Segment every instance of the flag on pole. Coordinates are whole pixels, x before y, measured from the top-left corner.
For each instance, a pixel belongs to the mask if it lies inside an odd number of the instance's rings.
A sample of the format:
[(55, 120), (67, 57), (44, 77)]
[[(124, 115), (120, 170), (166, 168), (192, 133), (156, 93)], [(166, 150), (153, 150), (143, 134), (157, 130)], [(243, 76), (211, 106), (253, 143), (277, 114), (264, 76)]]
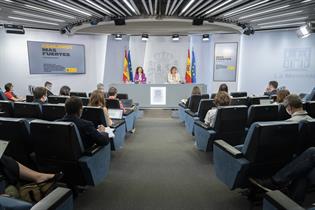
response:
[(190, 67), (191, 63), (190, 56), (190, 51), (188, 48), (188, 54), (186, 68), (186, 72), (185, 77), (186, 83), (192, 83), (192, 80)]
[(192, 50), (192, 62), (191, 71), (192, 79), (192, 83), (196, 83), (196, 61), (195, 57), (194, 50)]
[(128, 50), (128, 64), (129, 78), (130, 81), (133, 82), (133, 74), (131, 62), (130, 50)]
[(126, 82), (124, 83), (129, 82), (130, 78), (129, 72), (128, 69), (128, 63), (127, 50), (125, 50), (124, 60), (123, 67), (123, 81)]

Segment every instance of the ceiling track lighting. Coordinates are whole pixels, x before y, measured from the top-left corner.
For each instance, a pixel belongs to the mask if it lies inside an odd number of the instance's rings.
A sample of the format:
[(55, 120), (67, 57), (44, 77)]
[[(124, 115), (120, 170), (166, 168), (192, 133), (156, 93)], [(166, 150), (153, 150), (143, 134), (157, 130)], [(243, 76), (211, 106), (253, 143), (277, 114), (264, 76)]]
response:
[(179, 41), (179, 34), (173, 34), (172, 36), (172, 40), (175, 41)]
[(122, 34), (115, 34), (114, 37), (115, 35), (114, 39), (120, 41), (122, 40)]
[(149, 35), (147, 34), (142, 34), (141, 38), (143, 42), (144, 41), (147, 41), (149, 37)]
[(210, 39), (210, 38), (209, 34), (203, 34), (202, 36), (202, 40), (205, 41), (209, 41)]

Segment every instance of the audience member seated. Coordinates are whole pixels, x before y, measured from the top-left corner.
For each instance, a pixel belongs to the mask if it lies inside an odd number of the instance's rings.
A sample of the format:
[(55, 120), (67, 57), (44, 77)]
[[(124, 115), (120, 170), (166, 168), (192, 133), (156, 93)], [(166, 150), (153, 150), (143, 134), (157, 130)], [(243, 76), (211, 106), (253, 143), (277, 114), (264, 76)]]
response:
[(285, 98), (289, 95), (290, 95), (290, 93), (287, 89), (283, 89), (281, 91), (280, 89), (277, 93), (276, 100), (274, 103), (275, 104), (279, 104), (283, 103)]
[(16, 161), (12, 158), (8, 156), (3, 155), (0, 160), (0, 173), (4, 178), (6, 182), (6, 186), (7, 190), (5, 190), (5, 193), (10, 195), (11, 196), (15, 197), (19, 197), (17, 190), (12, 191), (12, 186), (18, 186), (18, 182), (21, 180), (31, 182), (38, 183), (36, 184), (54, 182), (58, 181), (62, 178), (63, 174), (61, 172), (56, 174), (41, 173), (33, 170), (23, 165)]
[(286, 121), (296, 122), (299, 122), (305, 120), (310, 120), (312, 119), (304, 109), (303, 111), (303, 105), (301, 100), (298, 95), (292, 94), (290, 95), (288, 95), (284, 100), (283, 104), (286, 109), (287, 113), (291, 115), (291, 118)]
[(44, 85), (44, 86), (47, 90), (47, 96), (54, 95), (51, 91), (52, 89), (52, 83), (48, 81), (46, 81)]
[(215, 118), (217, 111), (217, 107), (222, 106), (228, 106), (230, 103), (231, 99), (227, 92), (223, 91), (219, 91), (216, 95), (214, 99), (214, 103), (215, 107), (214, 107), (208, 111), (204, 120), (205, 122), (205, 124), (210, 125), (208, 126), (213, 127), (214, 126)]
[(275, 95), (277, 94), (278, 82), (276, 81), (269, 81), (268, 86), (267, 86), (265, 91), (264, 94), (265, 95), (270, 96)]
[(4, 93), (7, 99), (11, 101), (25, 101), (25, 99), (19, 97), (14, 94), (13, 89), (13, 85), (12, 83), (8, 83), (3, 87), (5, 88), (5, 92)]
[(70, 96), (70, 92), (71, 90), (69, 86), (63, 86), (60, 88), (59, 95), (62, 96)]
[(106, 107), (106, 100), (105, 102), (104, 92), (103, 92), (99, 90), (94, 90), (96, 91), (93, 91), (90, 97), (89, 106), (101, 107), (103, 109), (105, 118), (106, 120), (106, 124), (107, 126), (111, 126), (112, 125), (112, 121), (109, 117), (108, 111)]
[(47, 103), (47, 94), (48, 92), (46, 88), (42, 87), (36, 87), (33, 92), (34, 97), (34, 101), (33, 102), (41, 104), (43, 104)]
[(104, 85), (103, 83), (98, 83), (97, 86), (97, 90), (102, 92), (104, 95), (105, 90)]
[[(117, 89), (114, 87), (110, 87), (108, 91), (108, 98), (111, 99), (117, 99), (118, 101), (117, 96)], [(125, 110), (123, 111), (126, 112), (126, 110), (120, 100), (120, 109), (121, 109)]]
[(179, 84), (180, 82), (180, 76), (176, 67), (174, 66), (172, 66), (169, 73), (168, 74), (168, 83), (171, 84)]
[(224, 83), (220, 85), (218, 91), (219, 92), (223, 91), (227, 93), (228, 93), (228, 86)]
[(256, 179), (255, 182), (261, 187), (267, 191), (288, 187), (291, 194), (292, 199), (299, 203), (303, 202), (308, 188), (313, 177), (315, 170), (315, 147), (311, 147), (305, 151), (300, 155), (281, 169), (269, 179)]
[(99, 125), (97, 130), (95, 128), (92, 122), (81, 119), (80, 118), (83, 110), (83, 106), (82, 101), (80, 98), (73, 96), (66, 100), (65, 106), (66, 114), (62, 119), (58, 120), (59, 121), (68, 122), (72, 122), (76, 125), (78, 129), (85, 149), (87, 149), (91, 147), (95, 144), (100, 145), (107, 145), (109, 142), (109, 138), (107, 133), (105, 133), (105, 128), (103, 125)]
[[(192, 90), (191, 96), (192, 95), (201, 95), (201, 91), (199, 87), (198, 86), (194, 86)], [(186, 102), (186, 107), (188, 107), (190, 102), (190, 97), (189, 97)]]
[(136, 69), (134, 80), (135, 83), (138, 84), (146, 84), (147, 79), (144, 72), (143, 68), (140, 66), (139, 65)]

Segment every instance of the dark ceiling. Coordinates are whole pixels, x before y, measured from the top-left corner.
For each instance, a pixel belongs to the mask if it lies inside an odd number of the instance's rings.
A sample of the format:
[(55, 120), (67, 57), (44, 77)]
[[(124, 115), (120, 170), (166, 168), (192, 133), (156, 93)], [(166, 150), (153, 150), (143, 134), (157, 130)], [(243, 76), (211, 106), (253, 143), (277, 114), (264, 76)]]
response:
[(155, 18), (162, 21), (166, 18), (183, 19), (202, 19), (206, 21), (211, 21), (229, 23), (234, 25), (239, 23), (251, 25), (255, 30), (266, 29), (293, 28), (302, 25), (309, 21), (315, 21), (315, 0), (63, 0), (0, 0), (0, 23), (6, 23), (21, 24), (27, 27), (32, 27), (54, 29), (61, 29), (67, 26), (76, 26), (82, 23), (91, 22), (95, 24), (100, 21), (112, 21), (113, 19), (120, 18), (126, 19), (127, 24), (129, 19), (138, 19)]

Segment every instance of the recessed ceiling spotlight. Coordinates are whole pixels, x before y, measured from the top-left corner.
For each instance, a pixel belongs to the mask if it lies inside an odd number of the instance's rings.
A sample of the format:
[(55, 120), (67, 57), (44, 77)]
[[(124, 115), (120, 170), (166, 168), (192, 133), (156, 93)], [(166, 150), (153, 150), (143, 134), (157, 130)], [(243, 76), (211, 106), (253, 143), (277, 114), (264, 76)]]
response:
[(142, 34), (141, 38), (143, 42), (144, 41), (147, 41), (149, 37), (149, 35), (147, 34)]
[(120, 40), (118, 41), (122, 40), (122, 34), (115, 34), (115, 40)]
[(202, 40), (205, 41), (209, 41), (209, 34), (203, 34), (202, 36)]
[(179, 34), (173, 34), (172, 36), (172, 40), (175, 41), (179, 41)]
[(310, 24), (310, 23), (307, 24), (300, 27), (299, 28), (297, 31), (297, 34), (299, 38), (305, 38), (311, 35), (312, 31)]

